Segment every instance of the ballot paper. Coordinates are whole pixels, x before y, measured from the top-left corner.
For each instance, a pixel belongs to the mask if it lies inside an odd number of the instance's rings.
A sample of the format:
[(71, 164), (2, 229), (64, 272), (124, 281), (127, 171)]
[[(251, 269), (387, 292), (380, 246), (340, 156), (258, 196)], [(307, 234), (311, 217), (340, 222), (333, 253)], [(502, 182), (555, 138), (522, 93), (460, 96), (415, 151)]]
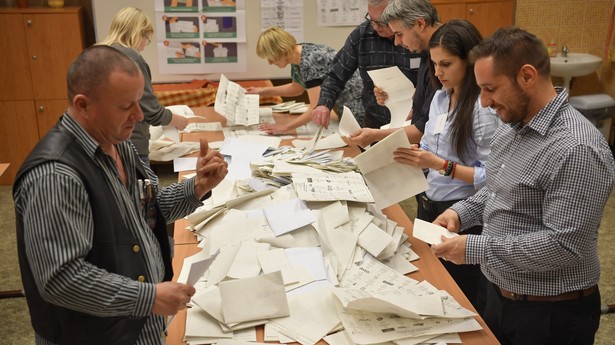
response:
[(271, 273), (265, 274), (255, 277), (235, 280), (223, 281), (219, 283), (220, 293), (222, 300), (222, 313), (226, 323), (234, 323), (276, 318), (281, 317), (289, 316), (289, 308), (281, 272), (277, 271)]
[(293, 185), (300, 199), (307, 201), (329, 201), (344, 200), (362, 202), (374, 202), (374, 198), (367, 187), (360, 173), (351, 172), (340, 174), (325, 174), (315, 175), (298, 173), (293, 175)]
[(413, 237), (414, 237), (432, 245), (440, 244), (442, 242), (441, 237), (442, 236), (449, 238), (457, 237), (459, 234), (449, 231), (445, 228), (441, 226), (416, 218), (414, 221), (413, 230)]
[(189, 118), (195, 117), (194, 113), (190, 107), (186, 105), (172, 105), (164, 107), (169, 110), (174, 114)]
[(387, 137), (356, 157), (355, 160), (374, 198), (376, 206), (380, 209), (385, 208), (427, 190), (428, 185), (423, 172), (420, 168), (413, 166), (396, 162), (393, 157), (393, 153), (397, 148), (402, 147), (408, 148), (411, 147), (404, 129), (399, 129)]
[[(200, 279), (204, 277), (205, 273), (209, 268), (213, 262), (216, 258), (219, 252), (217, 252), (212, 255), (208, 257), (190, 261), (188, 265), (188, 274), (185, 282), (187, 285), (194, 286)], [(186, 266), (186, 262), (184, 262), (184, 266)]]
[(391, 116), (390, 128), (397, 128), (402, 127), (412, 108), (412, 99), (415, 89), (413, 84), (401, 71), (397, 66), (393, 66), (380, 69), (367, 71), (375, 86), (381, 89), (387, 93), (388, 97), (385, 101), (384, 105), (390, 110)]
[(244, 90), (240, 85), (229, 80), (222, 73), (217, 91), (214, 106), (215, 111), (223, 116), (227, 119), (227, 126), (238, 125), (254, 125), (259, 123), (259, 94), (246, 94)]
[(286, 336), (295, 340), (303, 345), (314, 345), (327, 334), (339, 325), (339, 318), (333, 305), (333, 299), (328, 286), (326, 286), (289, 298), (290, 316), (271, 320), (269, 325), (278, 332)]
[(349, 108), (344, 105), (343, 110), (342, 117), (339, 124), (339, 134), (343, 136), (350, 137), (351, 134), (361, 129), (361, 127)]
[(266, 218), (274, 233), (278, 236), (300, 228), (316, 221), (316, 219), (310, 209), (306, 205), (304, 201), (299, 199), (294, 199), (292, 200), (278, 202), (263, 209)]

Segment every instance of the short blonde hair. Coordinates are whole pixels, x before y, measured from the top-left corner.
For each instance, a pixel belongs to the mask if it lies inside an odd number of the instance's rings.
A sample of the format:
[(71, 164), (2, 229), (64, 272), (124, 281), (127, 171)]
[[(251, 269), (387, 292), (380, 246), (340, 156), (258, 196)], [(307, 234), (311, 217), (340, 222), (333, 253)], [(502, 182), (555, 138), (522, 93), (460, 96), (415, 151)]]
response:
[(271, 27), (261, 33), (258, 40), (256, 50), (257, 54), (259, 57), (268, 59), (272, 61), (277, 61), (283, 57), (289, 55), (294, 49), (297, 44), (295, 37), (281, 28), (279, 27)]
[(109, 34), (105, 39), (98, 44), (103, 45), (120, 44), (124, 46), (136, 49), (142, 41), (144, 37), (153, 34), (154, 30), (152, 22), (148, 17), (141, 9), (133, 7), (125, 7), (116, 13), (112, 21)]

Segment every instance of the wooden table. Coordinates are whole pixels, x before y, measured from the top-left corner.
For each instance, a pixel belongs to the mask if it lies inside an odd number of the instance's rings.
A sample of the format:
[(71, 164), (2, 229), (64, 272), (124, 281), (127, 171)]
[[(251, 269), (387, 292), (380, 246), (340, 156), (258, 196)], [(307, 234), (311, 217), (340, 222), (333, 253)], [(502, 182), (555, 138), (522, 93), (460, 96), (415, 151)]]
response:
[[(464, 307), (470, 310), (475, 311), (472, 305), (448, 273), (439, 260), (432, 252), (427, 244), (412, 237), (412, 223), (400, 206), (396, 204), (384, 209), (383, 213), (404, 228), (413, 249), (421, 258), (413, 263), (420, 270), (406, 275), (418, 281), (427, 280), (438, 289), (447, 291)], [(172, 280), (176, 281), (181, 270), (184, 258), (195, 254), (201, 250), (196, 246), (198, 242), (196, 238), (190, 231), (186, 230), (187, 221), (183, 219), (175, 222), (175, 253), (173, 261), (174, 276)], [(477, 331), (459, 333), (464, 344), (480, 345), (495, 344), (500, 344), (480, 316), (474, 317), (484, 329)], [(169, 328), (167, 340), (167, 345), (184, 345), (183, 338), (185, 330), (186, 310), (182, 310), (175, 317)], [(222, 132), (216, 133), (209, 132), (183, 134), (182, 141), (198, 141), (200, 137), (213, 141), (219, 141), (224, 139)], [(211, 122), (220, 121), (224, 127), (225, 122), (222, 116), (214, 112), (212, 108), (193, 108), (196, 115), (205, 116), (205, 120), (199, 119), (193, 121), (206, 121)], [(344, 149), (346, 156), (356, 156), (360, 150), (354, 145), (350, 145)], [(274, 119), (279, 123), (292, 120), (292, 115), (282, 114), (274, 114)], [(257, 338), (259, 342), (263, 342), (263, 327), (257, 327)], [(289, 144), (284, 140), (282, 144)], [(327, 344), (321, 340), (321, 344)]]

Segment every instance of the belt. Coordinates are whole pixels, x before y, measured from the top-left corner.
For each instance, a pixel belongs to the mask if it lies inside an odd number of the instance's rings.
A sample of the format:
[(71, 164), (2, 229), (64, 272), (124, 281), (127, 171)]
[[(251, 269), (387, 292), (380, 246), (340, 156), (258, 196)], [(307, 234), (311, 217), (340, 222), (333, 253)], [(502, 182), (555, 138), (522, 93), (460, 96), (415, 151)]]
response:
[(597, 289), (597, 285), (593, 286), (583, 290), (579, 290), (563, 293), (558, 295), (550, 296), (544, 296), (522, 295), (512, 292), (497, 286), (496, 287), (499, 291), (502, 297), (515, 301), (542, 302), (557, 302), (575, 300), (588, 296), (594, 293)]

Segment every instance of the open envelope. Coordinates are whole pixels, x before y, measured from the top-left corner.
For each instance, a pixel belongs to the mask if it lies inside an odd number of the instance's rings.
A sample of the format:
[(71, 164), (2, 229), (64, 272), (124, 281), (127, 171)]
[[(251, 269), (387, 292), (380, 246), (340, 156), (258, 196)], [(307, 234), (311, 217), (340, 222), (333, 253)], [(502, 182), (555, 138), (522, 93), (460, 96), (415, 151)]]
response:
[(289, 307), (282, 276), (279, 270), (271, 273), (249, 278), (219, 282), (220, 293), (222, 300), (222, 313), (226, 323), (234, 323), (283, 317), (289, 315)]

